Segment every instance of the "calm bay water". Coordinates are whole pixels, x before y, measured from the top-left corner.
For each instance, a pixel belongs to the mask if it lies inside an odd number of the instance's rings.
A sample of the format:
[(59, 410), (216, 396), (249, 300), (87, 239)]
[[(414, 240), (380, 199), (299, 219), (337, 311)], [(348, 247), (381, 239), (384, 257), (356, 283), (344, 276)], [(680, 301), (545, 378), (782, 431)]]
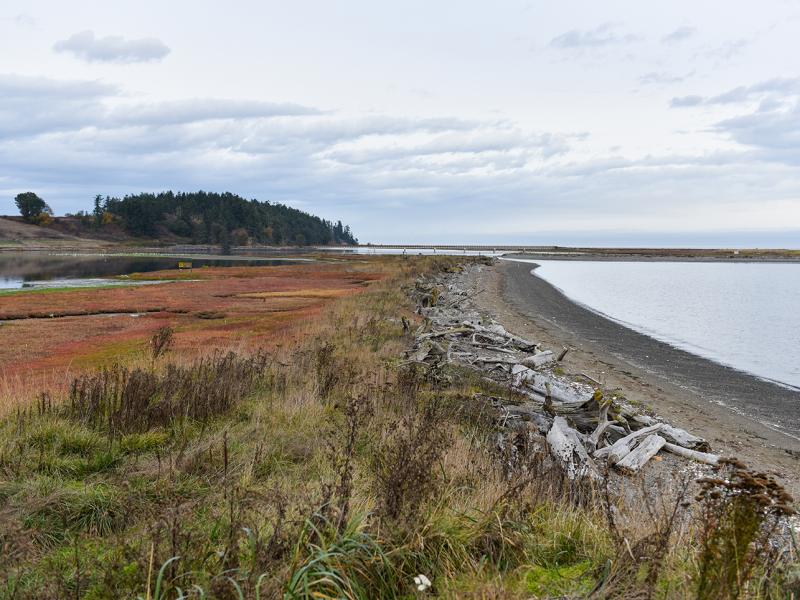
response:
[(785, 385), (800, 388), (800, 264), (748, 263), (554, 261), (536, 260), (536, 274), (560, 289), (569, 298), (635, 330), (695, 354)]
[(291, 264), (303, 259), (280, 260), (249, 257), (194, 257), (182, 258), (175, 256), (161, 256), (93, 255), (89, 254), (79, 255), (52, 254), (40, 252), (10, 252), (0, 254), (0, 290), (28, 287), (76, 287), (84, 285), (97, 285), (119, 283), (119, 280), (107, 279), (115, 276), (178, 268), (178, 261), (190, 261), (195, 268), (206, 266), (255, 266)]

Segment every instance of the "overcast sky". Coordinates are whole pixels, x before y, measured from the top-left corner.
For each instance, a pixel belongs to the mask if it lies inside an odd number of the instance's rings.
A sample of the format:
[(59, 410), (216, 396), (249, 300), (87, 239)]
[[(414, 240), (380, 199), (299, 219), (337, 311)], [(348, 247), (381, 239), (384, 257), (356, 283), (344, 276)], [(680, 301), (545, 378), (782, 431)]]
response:
[(57, 214), (89, 208), (95, 193), (115, 195), (165, 189), (231, 191), (247, 197), (277, 201), (350, 224), (361, 241), (476, 241), (565, 243), (650, 240), (656, 243), (759, 240), (759, 245), (800, 245), (800, 89), (800, 0), (635, 2), (559, 1), (431, 2), (212, 0), (128, 1), (3, 0), (0, 6), (0, 213), (14, 213), (13, 195), (31, 189), (46, 199)]

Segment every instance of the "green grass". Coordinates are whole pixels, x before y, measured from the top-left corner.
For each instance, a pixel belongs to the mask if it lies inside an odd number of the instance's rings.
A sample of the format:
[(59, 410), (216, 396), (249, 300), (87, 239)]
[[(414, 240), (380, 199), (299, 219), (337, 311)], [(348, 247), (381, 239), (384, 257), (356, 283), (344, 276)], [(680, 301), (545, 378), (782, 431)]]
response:
[(588, 561), (565, 566), (558, 566), (550, 567), (534, 566), (525, 574), (525, 583), (526, 591), (536, 597), (555, 597), (569, 595), (581, 595), (588, 594), (595, 585), (595, 573), (593, 573), (593, 565)]

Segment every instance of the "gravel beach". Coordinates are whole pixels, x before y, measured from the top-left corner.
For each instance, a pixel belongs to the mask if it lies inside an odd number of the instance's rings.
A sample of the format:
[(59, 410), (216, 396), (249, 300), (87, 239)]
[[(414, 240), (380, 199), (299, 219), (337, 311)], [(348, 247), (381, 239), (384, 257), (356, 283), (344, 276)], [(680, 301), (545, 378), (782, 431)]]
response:
[(570, 347), (563, 369), (575, 374), (581, 373), (599, 381), (607, 388), (620, 388), (631, 401), (641, 403), (675, 424), (708, 439), (717, 453), (743, 459), (755, 468), (776, 474), (796, 497), (800, 490), (800, 393), (699, 357), (638, 333), (573, 302), (546, 281), (531, 274), (533, 264), (500, 260), (494, 267), (482, 269), (477, 275), (477, 288), (485, 290), (474, 299), (481, 309), (491, 314), (510, 331), (539, 340), (553, 348)]

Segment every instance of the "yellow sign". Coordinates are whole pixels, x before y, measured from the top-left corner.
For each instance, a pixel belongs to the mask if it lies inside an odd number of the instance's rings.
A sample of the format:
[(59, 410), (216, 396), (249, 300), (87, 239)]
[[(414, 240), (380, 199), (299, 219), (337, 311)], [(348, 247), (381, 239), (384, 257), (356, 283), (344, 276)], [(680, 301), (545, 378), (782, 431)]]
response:
[(181, 269), (192, 269), (192, 262), (184, 261), (179, 261), (178, 264), (178, 268)]

